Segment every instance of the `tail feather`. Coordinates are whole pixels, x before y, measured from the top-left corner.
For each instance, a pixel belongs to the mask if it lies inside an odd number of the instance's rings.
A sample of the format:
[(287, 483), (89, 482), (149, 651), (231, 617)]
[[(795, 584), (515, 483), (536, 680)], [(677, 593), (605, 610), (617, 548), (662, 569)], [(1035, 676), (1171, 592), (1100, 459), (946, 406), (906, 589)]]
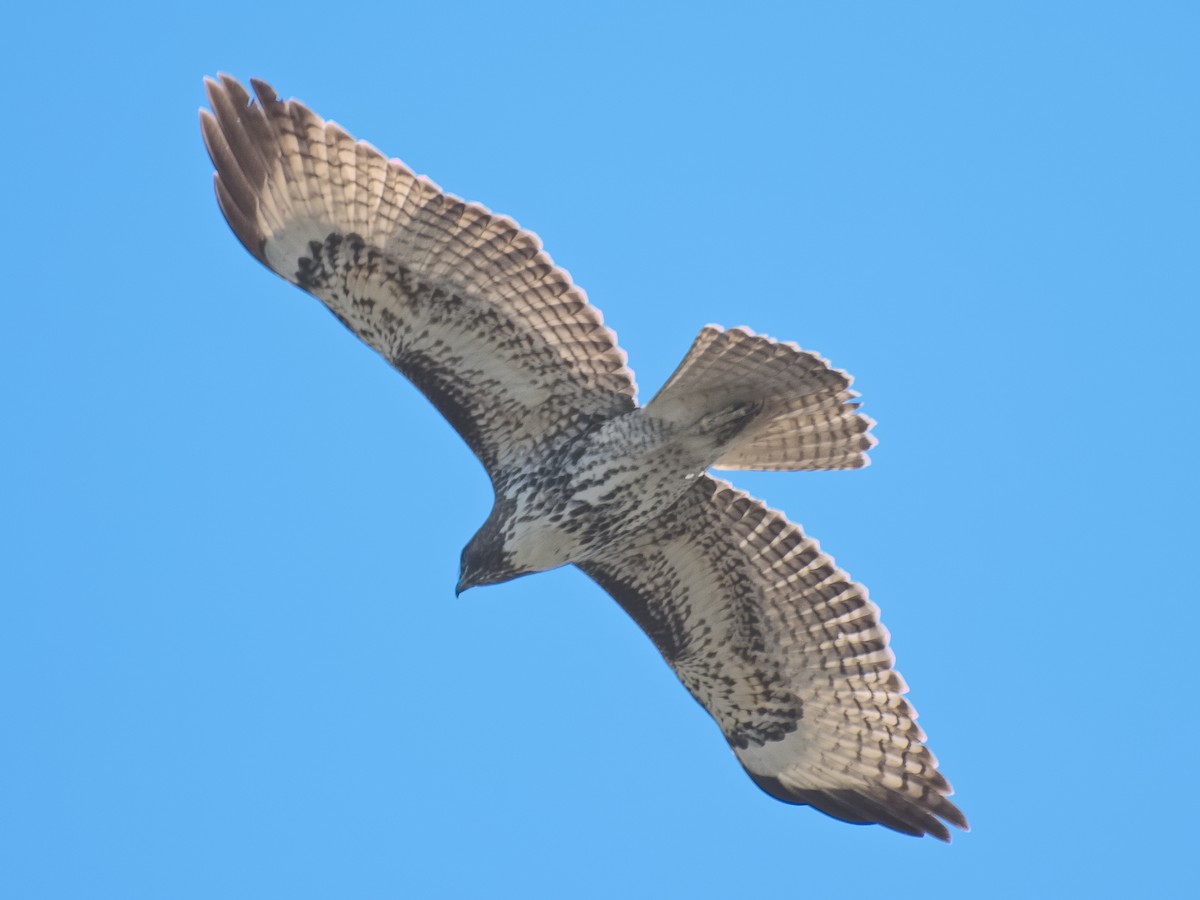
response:
[(869, 462), (865, 454), (876, 442), (868, 433), (875, 422), (858, 412), (857, 394), (849, 389), (852, 379), (846, 372), (831, 368), (826, 360), (791, 343), (779, 342), (741, 328), (726, 330), (710, 325), (703, 328), (684, 360), (647, 407), (646, 413), (672, 421), (690, 423), (732, 407), (755, 403), (760, 411), (712, 465), (721, 469), (800, 470), (860, 468)]

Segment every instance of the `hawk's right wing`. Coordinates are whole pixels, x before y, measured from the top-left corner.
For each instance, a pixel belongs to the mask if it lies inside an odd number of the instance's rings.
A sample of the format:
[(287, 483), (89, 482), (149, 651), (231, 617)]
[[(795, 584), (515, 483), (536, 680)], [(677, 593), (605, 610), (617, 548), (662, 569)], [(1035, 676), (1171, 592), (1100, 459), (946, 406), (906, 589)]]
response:
[(436, 185), (323, 120), (296, 101), (279, 101), (270, 86), (253, 81), (257, 101), (233, 78), (206, 81), (213, 112), (200, 111), (204, 139), (216, 169), (215, 188), (223, 214), (245, 247), (276, 273), (318, 297), (349, 328), (416, 384), (466, 440), (494, 478), (538, 441), (569, 436), (634, 407), (635, 385), (613, 334), (566, 273), (553, 265), (536, 236), (506, 218), (442, 192)]
[(800, 528), (752, 497), (705, 475), (683, 499), (644, 531), (616, 540), (605, 557), (579, 566), (615, 598), (649, 636), (689, 691), (711, 713), (752, 779), (767, 792), (786, 802), (807, 804), (837, 818), (854, 823), (878, 823), (907, 834), (950, 840), (945, 822), (967, 829), (966, 818), (947, 797), (952, 791), (927, 747), (888, 646), (888, 635), (863, 587), (849, 580)]

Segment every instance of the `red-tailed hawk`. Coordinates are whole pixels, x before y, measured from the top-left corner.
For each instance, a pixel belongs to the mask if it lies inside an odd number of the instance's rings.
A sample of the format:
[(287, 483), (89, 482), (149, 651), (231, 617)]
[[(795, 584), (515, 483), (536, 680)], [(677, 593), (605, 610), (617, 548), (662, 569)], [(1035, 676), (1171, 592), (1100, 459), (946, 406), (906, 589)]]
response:
[(704, 328), (673, 376), (647, 406), (639, 407), (625, 356), (582, 291), (543, 253), (538, 237), (480, 206), (460, 200), (292, 101), (279, 101), (270, 86), (253, 81), (257, 103), (234, 78), (206, 83), (213, 111), (201, 110), (201, 122), (221, 210), (242, 244), (271, 270), (319, 298), (346, 326), (416, 384), (454, 426), (485, 466), (495, 490), (494, 510), (463, 552), (459, 591), (573, 563), (611, 594), (649, 636), (682, 682), (714, 718), (751, 778), (773, 796), (855, 823), (879, 823), (903, 833), (950, 839), (946, 823), (968, 827), (915, 721), (874, 603), (796, 524), (706, 472), (709, 468), (781, 470), (845, 469), (865, 466), (871, 421), (858, 412), (848, 376), (811, 352), (740, 329)]

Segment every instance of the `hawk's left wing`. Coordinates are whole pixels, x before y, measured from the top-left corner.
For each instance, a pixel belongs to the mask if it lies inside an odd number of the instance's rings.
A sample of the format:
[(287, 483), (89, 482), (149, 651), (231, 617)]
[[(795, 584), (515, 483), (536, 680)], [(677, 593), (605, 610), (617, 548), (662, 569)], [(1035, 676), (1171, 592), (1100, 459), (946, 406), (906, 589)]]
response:
[(636, 405), (634, 381), (613, 333), (565, 272), (552, 263), (536, 237), (507, 218), (443, 192), (435, 184), (322, 119), (295, 100), (281, 101), (267, 84), (255, 81), (256, 100), (235, 79), (206, 82), (213, 111), (201, 111), (203, 136), (216, 169), (215, 187), (220, 206), (235, 234), (252, 254), (281, 276), (315, 295), (349, 328), (416, 384), (458, 431), (487, 468), (494, 481), (540, 441), (566, 438)]
[(783, 801), (810, 805), (834, 817), (854, 823), (878, 823), (904, 833), (950, 839), (944, 821), (967, 829), (966, 818), (947, 797), (952, 791), (927, 747), (888, 646), (888, 635), (863, 587), (849, 580), (801, 529), (757, 500), (710, 476), (703, 476), (682, 500), (644, 531), (616, 539), (605, 558), (579, 566), (614, 597), (651, 638), (688, 690), (711, 713), (754, 782)]

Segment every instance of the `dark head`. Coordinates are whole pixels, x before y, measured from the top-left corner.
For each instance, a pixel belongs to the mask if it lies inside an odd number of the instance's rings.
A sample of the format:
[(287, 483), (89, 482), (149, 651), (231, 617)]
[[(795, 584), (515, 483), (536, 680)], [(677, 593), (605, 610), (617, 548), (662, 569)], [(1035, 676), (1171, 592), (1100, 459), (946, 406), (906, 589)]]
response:
[(503, 582), (524, 573), (513, 566), (511, 557), (504, 549), (505, 534), (499, 525), (498, 517), (493, 509), (493, 513), (462, 551), (460, 569), (460, 576), (456, 589), (456, 597), (469, 588)]

